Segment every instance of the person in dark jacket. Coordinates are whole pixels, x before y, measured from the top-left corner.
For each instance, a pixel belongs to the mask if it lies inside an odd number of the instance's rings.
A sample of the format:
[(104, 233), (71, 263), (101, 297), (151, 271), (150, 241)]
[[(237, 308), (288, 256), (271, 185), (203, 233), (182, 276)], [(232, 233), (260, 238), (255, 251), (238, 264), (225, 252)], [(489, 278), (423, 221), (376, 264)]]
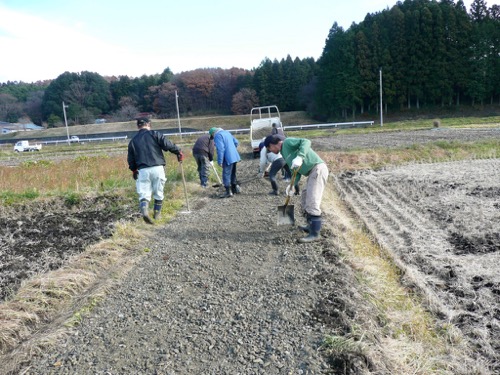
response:
[(241, 190), (237, 182), (236, 164), (241, 160), (240, 156), (237, 150), (239, 143), (237, 139), (228, 131), (224, 130), (221, 128), (212, 127), (209, 131), (210, 136), (213, 137), (215, 146), (217, 151), (217, 162), (222, 168), (222, 182), (227, 192), (222, 197), (224, 198), (231, 197), (235, 194), (239, 194)]
[(149, 119), (145, 117), (141, 117), (137, 119), (138, 132), (128, 144), (128, 157), (127, 157), (129, 168), (133, 172), (133, 177), (136, 181), (136, 187), (139, 198), (140, 206), (140, 211), (145, 222), (153, 225), (153, 222), (149, 215), (149, 204), (152, 194), (154, 199), (154, 219), (159, 219), (164, 197), (164, 187), (166, 180), (165, 171), (164, 167), (166, 163), (163, 151), (168, 151), (177, 155), (178, 162), (182, 162), (184, 157), (180, 148), (169, 140), (162, 134), (151, 129), (151, 123)]
[(197, 168), (200, 180), (201, 186), (206, 189), (210, 172), (210, 167), (213, 166), (214, 147), (214, 143), (213, 138), (211, 138), (210, 134), (206, 134), (199, 137), (195, 143), (192, 150), (193, 157), (194, 157), (197, 164)]

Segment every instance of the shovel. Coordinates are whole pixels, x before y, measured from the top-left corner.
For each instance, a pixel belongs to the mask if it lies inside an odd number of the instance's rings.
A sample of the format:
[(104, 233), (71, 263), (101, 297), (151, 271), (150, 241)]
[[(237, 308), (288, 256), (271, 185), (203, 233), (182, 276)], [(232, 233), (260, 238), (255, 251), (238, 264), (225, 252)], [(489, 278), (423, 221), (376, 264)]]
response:
[(214, 172), (217, 178), (218, 182), (217, 184), (213, 184), (212, 187), (220, 187), (222, 186), (222, 182), (216, 169), (214, 164), (211, 164)]
[[(277, 225), (295, 225), (294, 212), (294, 206), (289, 204), (290, 198), (291, 198), (288, 194), (285, 203), (283, 206), (278, 206), (278, 218)], [(290, 190), (294, 186), (294, 182), (298, 171), (298, 168), (294, 170), (293, 175), (290, 182)]]
[(187, 211), (183, 211), (180, 213), (191, 213), (189, 205), (188, 196), (184, 172), (182, 161), (179, 161), (180, 168), (182, 177), (183, 184), (185, 195), (186, 201)]

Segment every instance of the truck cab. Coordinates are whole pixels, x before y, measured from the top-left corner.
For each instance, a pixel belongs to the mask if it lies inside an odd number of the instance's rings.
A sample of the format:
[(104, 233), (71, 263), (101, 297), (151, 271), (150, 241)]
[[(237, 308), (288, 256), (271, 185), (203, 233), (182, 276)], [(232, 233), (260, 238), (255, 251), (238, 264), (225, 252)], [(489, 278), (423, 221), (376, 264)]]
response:
[(284, 135), (282, 123), (280, 117), (280, 113), (276, 105), (256, 107), (251, 109), (250, 118), (250, 135), (253, 157), (256, 158), (260, 155), (260, 150), (259, 146), (267, 136), (276, 132), (279, 134)]

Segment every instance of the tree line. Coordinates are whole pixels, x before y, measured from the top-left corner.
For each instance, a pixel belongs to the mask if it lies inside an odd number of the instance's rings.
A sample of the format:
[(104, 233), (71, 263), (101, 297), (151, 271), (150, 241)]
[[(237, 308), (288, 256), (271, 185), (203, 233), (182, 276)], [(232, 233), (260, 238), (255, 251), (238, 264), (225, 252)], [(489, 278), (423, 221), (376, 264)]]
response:
[(281, 111), (304, 110), (318, 119), (333, 120), (375, 114), (380, 111), (380, 77), (382, 81), (384, 111), (399, 111), (410, 108), (455, 107), (500, 103), (500, 13), (498, 4), (488, 8), (485, 0), (474, 0), (469, 14), (461, 0), (456, 3), (452, 0), (406, 0), (397, 3), (390, 9), (367, 15), (364, 21), (345, 30), (335, 22), (329, 32), (322, 55), (316, 62), (313, 58), (293, 59), (289, 56), (279, 61), (265, 58), (257, 68), (250, 70), (235, 68), (230, 69), (206, 68), (174, 74), (167, 67), (162, 73), (134, 78), (126, 76), (104, 77), (92, 72), (65, 72), (53, 80), (33, 83), (9, 82), (0, 84), (0, 120), (9, 122), (30, 121), (50, 127), (61, 125), (63, 120), (62, 101), (68, 106), (66, 111), (69, 124), (86, 124), (103, 117), (113, 121), (129, 121), (141, 113), (147, 113), (159, 118), (174, 118), (177, 114), (177, 103), (181, 115), (216, 114), (248, 114), (253, 106), (276, 104)]
[(380, 76), (382, 80), (384, 110), (400, 111), (405, 108), (438, 107), (500, 103), (500, 15), (499, 6), (495, 5), (488, 9), (484, 0), (474, 0), (469, 15), (462, 1), (443, 0), (439, 2), (427, 0), (407, 0), (398, 3), (389, 10), (369, 15), (358, 25), (352, 25), (346, 32), (335, 23), (329, 33), (323, 53), (318, 62), (318, 86), (316, 92), (317, 112), (326, 117), (346, 116), (373, 110), (379, 105)]

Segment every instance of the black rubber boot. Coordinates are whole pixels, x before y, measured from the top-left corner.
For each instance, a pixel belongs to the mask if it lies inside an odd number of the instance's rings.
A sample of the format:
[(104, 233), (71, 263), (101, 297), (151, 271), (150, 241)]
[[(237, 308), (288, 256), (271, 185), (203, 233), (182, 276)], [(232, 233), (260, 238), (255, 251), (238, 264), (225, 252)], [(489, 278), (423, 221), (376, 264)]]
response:
[(232, 193), (235, 194), (239, 194), (241, 193), (241, 189), (239, 185), (237, 184), (232, 184), (231, 189)]
[(144, 221), (149, 224), (154, 224), (152, 220), (149, 216), (149, 201), (145, 200), (147, 199), (142, 199), (140, 202), (140, 211)]
[(228, 186), (229, 187), (225, 187), (226, 191), (225, 194), (222, 195), (221, 198), (228, 198), (233, 197), (233, 194), (230, 187)]
[(303, 238), (299, 239), (300, 244), (301, 243), (307, 243), (315, 241), (321, 239), (320, 232), (322, 224), (321, 216), (311, 216), (311, 222), (310, 226), (309, 235)]
[(154, 203), (154, 213), (153, 218), (156, 220), (158, 220), (161, 216), (162, 203), (164, 203), (160, 200), (155, 200)]

